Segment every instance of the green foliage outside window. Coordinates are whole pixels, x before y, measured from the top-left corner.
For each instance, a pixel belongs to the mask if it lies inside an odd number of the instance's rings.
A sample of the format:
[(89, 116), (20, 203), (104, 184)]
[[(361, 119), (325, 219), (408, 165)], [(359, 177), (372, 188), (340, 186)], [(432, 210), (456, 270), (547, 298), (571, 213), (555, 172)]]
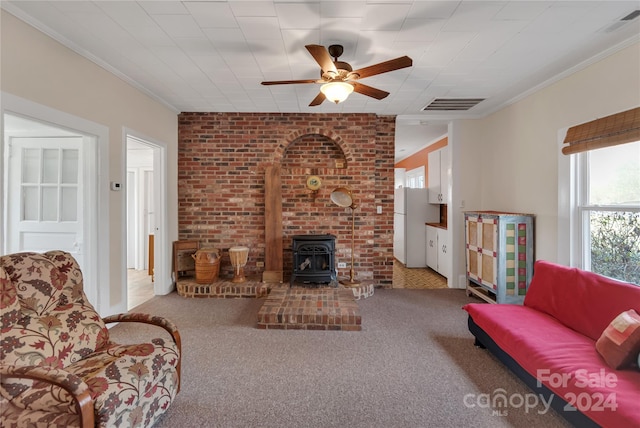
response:
[(592, 211), (590, 219), (591, 247), (591, 270), (599, 274), (640, 285), (640, 213), (634, 212), (604, 212)]

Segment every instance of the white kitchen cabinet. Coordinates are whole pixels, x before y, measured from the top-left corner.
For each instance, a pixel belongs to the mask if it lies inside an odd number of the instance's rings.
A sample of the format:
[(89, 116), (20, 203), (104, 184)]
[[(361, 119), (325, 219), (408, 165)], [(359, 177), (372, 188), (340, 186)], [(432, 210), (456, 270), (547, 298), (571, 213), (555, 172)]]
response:
[(449, 149), (447, 145), (444, 148), (428, 153), (428, 195), (429, 203), (440, 204), (444, 204), (448, 203), (448, 192), (449, 178), (448, 174), (449, 164)]
[(438, 249), (437, 228), (430, 226), (426, 226), (426, 238), (427, 246), (426, 250), (427, 266), (436, 271), (438, 270)]
[(451, 257), (449, 251), (449, 241), (447, 231), (446, 229), (437, 229), (438, 243), (438, 267), (437, 271), (444, 277), (449, 278), (450, 274), (451, 262)]
[(426, 234), (427, 246), (426, 250), (427, 254), (427, 266), (431, 268), (443, 276), (448, 278), (451, 264), (451, 258), (448, 249), (448, 237), (446, 229), (430, 226), (426, 226)]

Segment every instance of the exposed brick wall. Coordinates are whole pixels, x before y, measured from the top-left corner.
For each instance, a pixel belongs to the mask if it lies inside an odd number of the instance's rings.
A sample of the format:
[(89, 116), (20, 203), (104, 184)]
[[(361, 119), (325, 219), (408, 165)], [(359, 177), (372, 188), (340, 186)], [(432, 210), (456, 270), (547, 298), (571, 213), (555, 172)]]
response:
[[(356, 207), (355, 269), (359, 279), (375, 279), (377, 284), (391, 286), (393, 258), (393, 176), (395, 117), (370, 114), (273, 114), (251, 113), (183, 113), (179, 115), (178, 192), (179, 239), (198, 239), (202, 245), (224, 249), (237, 245), (245, 245), (251, 249), (245, 272), (250, 275), (260, 273), (255, 262), (264, 260), (264, 174), (266, 165), (281, 163), (284, 264), (284, 276), (286, 281), (291, 273), (291, 236), (295, 234), (311, 234), (330, 233), (337, 236), (337, 261), (351, 262), (351, 209), (338, 207), (330, 201), (330, 193), (336, 187), (349, 185), (353, 190)], [(322, 188), (315, 194), (306, 188), (306, 177), (313, 174), (322, 178)], [(231, 275), (230, 261), (225, 253), (221, 266), (221, 275)], [(348, 268), (339, 270), (339, 276), (348, 276)], [(376, 206), (382, 206), (382, 214), (376, 214)]]

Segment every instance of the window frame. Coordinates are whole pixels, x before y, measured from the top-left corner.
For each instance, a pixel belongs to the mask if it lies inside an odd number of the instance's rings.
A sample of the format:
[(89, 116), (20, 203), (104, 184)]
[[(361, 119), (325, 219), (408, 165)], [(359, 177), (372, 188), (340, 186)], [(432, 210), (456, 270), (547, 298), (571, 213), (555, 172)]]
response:
[[(565, 155), (559, 152), (558, 187), (558, 259), (559, 263), (585, 270), (591, 271), (591, 249), (590, 212), (640, 212), (640, 205), (597, 205), (588, 203), (589, 173), (589, 151), (579, 153)], [(563, 137), (566, 133), (566, 129), (559, 131), (559, 136)], [(560, 148), (563, 144), (563, 138), (559, 138)]]
[[(405, 172), (405, 183), (406, 187), (415, 188), (425, 188), (426, 179), (425, 178), (425, 166), (420, 166)], [(414, 179), (417, 181), (418, 187), (413, 187), (413, 182), (410, 186), (410, 181)]]

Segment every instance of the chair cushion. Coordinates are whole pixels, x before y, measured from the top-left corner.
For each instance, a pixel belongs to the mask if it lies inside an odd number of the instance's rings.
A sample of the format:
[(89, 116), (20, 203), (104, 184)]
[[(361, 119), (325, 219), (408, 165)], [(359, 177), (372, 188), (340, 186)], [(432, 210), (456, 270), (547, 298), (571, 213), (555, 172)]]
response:
[(3, 329), (7, 326), (10, 326), (15, 324), (21, 316), (20, 307), (16, 289), (5, 269), (0, 266), (0, 325)]
[[(52, 251), (44, 254), (30, 253), (20, 253), (0, 257), (0, 266), (10, 279), (10, 284), (6, 284), (6, 279), (1, 283), (2, 301), (2, 337), (0, 341), (0, 358), (3, 364), (12, 365), (37, 365), (64, 368), (102, 348), (108, 343), (108, 331), (104, 323), (84, 294), (82, 273), (76, 261), (69, 254), (58, 251)], [(14, 292), (21, 307), (17, 313), (14, 301)]]
[[(177, 393), (178, 379), (177, 373), (178, 351), (173, 341), (166, 342), (162, 339), (155, 339), (150, 343), (127, 345), (120, 345), (112, 343), (88, 357), (68, 366), (65, 370), (83, 379), (88, 386), (96, 407), (96, 424), (103, 427), (120, 426), (151, 426), (161, 413), (157, 410), (167, 408)], [(10, 407), (4, 408), (1, 413), (4, 420), (14, 414), (24, 422), (25, 414), (24, 409), (28, 409), (26, 413), (33, 421), (59, 423), (62, 427), (65, 423), (73, 425), (77, 413), (70, 395), (61, 388), (47, 384), (11, 379), (4, 379), (0, 388), (0, 397), (4, 398), (2, 406), (10, 402)]]

